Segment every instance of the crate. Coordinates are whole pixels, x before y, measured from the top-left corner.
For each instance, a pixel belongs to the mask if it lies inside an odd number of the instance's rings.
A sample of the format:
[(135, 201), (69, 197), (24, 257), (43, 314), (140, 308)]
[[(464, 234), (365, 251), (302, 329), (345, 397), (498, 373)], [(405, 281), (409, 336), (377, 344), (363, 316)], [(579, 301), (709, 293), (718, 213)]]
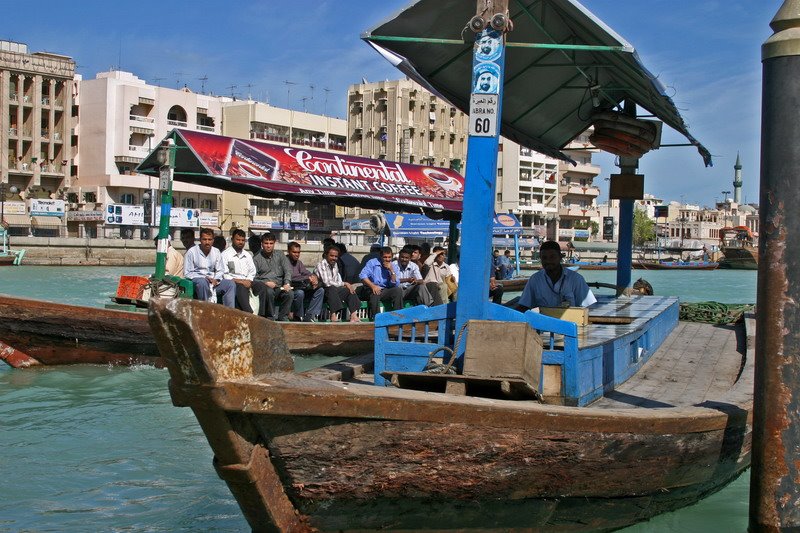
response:
[(588, 307), (539, 307), (539, 313), (555, 318), (575, 323), (580, 327), (583, 327), (589, 324)]
[(539, 390), (542, 367), (542, 337), (526, 323), (471, 320), (468, 324), (463, 370), (465, 376), (485, 378), (498, 378), (521, 379), (535, 390)]

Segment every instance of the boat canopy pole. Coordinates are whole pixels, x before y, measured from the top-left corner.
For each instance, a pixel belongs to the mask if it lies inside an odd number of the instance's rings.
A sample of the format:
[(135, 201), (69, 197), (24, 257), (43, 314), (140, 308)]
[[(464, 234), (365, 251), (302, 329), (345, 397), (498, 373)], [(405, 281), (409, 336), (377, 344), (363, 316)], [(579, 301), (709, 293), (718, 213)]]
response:
[[(456, 305), (455, 331), (458, 336), (469, 320), (487, 320), (489, 310), (489, 280), (492, 270), (492, 249), (494, 209), (500, 122), (502, 113), (505, 49), (505, 34), (487, 25), (480, 33), (476, 33), (476, 41), (473, 51), (473, 65), (469, 111), (469, 131), (462, 220), (462, 248), (458, 299)], [(478, 13), (487, 12), (489, 17), (496, 13), (507, 13), (508, 0), (478, 1)], [(457, 358), (463, 355), (466, 342), (462, 342), (458, 347)]]
[(163, 141), (160, 149), (159, 156), (161, 164), (159, 186), (161, 193), (161, 199), (159, 225), (159, 230), (157, 238), (157, 248), (155, 273), (153, 278), (156, 282), (164, 279), (166, 272), (166, 267), (170, 219), (172, 203), (172, 192), (176, 154), (176, 145), (174, 139), (168, 138)]
[[(631, 280), (633, 245), (633, 220), (634, 200), (630, 198), (620, 198), (619, 203), (619, 223), (617, 261), (617, 286), (626, 288), (630, 286)], [(620, 175), (635, 175), (640, 160), (634, 157), (619, 156)], [(636, 114), (636, 104), (631, 100), (626, 100), (624, 106), (624, 113), (635, 118)], [(621, 176), (612, 176), (612, 184), (615, 178), (620, 180)], [(611, 197), (609, 194), (609, 202)]]
[(520, 254), (519, 235), (514, 233), (514, 240), (515, 262), (515, 276), (518, 277), (520, 276)]
[(458, 220), (454, 218), (449, 221), (448, 232), (448, 238), (447, 261), (448, 264), (453, 264), (458, 262), (457, 242), (459, 237)]
[(750, 490), (749, 531), (754, 533), (785, 531), (800, 531), (800, 463), (797, 458), (800, 441), (800, 314), (798, 307), (800, 296), (800, 212), (797, 208), (800, 200), (800, 109), (796, 103), (800, 89), (800, 0), (785, 0), (770, 24), (775, 33), (762, 45), (762, 106), (760, 208), (760, 243), (758, 272), (751, 483)]

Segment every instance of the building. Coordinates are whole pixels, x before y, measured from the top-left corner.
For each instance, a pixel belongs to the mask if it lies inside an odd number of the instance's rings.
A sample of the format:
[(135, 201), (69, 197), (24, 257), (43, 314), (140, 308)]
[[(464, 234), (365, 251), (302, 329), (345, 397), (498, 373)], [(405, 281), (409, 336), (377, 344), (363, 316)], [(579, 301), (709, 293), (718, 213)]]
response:
[(36, 216), (32, 219), (29, 214), (30, 202), (35, 199), (60, 202), (66, 189), (70, 187), (76, 173), (75, 154), (77, 139), (74, 134), (76, 111), (74, 104), (75, 80), (75, 63), (70, 57), (46, 52), (29, 52), (26, 44), (0, 40), (0, 182), (18, 190), (5, 218), (11, 224), (11, 233), (28, 234), (34, 229), (57, 228), (61, 226), (64, 209), (62, 203), (60, 211), (53, 211), (52, 216)]
[(507, 139), (501, 138), (498, 162), (496, 200), (495, 210), (499, 213), (504, 212), (515, 214), (528, 234), (541, 238), (555, 239), (558, 214), (559, 162), (522, 146)]
[(466, 115), (445, 101), (408, 79), (351, 85), (348, 90), (348, 153), (363, 157), (450, 168), (462, 172), (466, 156), (468, 124)]
[[(145, 207), (145, 219), (151, 227), (159, 225), (156, 210), (158, 179), (137, 173), (133, 170), (155, 146), (175, 127), (221, 134), (222, 102), (219, 97), (197, 94), (187, 88), (177, 89), (153, 86), (129, 72), (113, 70), (98, 74), (94, 80), (82, 80), (78, 87), (79, 121), (77, 130), (80, 140), (78, 151), (79, 161), (78, 174), (69, 191), (70, 210), (84, 212), (68, 214), (68, 234), (75, 236), (113, 236), (149, 238), (151, 232), (143, 228), (103, 224), (104, 211), (110, 204), (141, 205)], [(174, 193), (173, 206), (200, 210), (200, 225), (219, 226), (218, 189), (176, 182), (173, 187)]]
[[(227, 136), (336, 153), (347, 153), (347, 121), (340, 119), (270, 106), (264, 103), (249, 101), (230, 101), (222, 104), (224, 125), (223, 134)], [(222, 216), (220, 227), (225, 231), (233, 224), (239, 227), (247, 227), (258, 232), (269, 230), (280, 233), (280, 241), (296, 239), (318, 239), (329, 236), (331, 231), (341, 229), (343, 214), (337, 219), (336, 207), (332, 204), (323, 205), (262, 198), (223, 191), (221, 208)]]
[(557, 238), (561, 241), (575, 240), (584, 241), (600, 238), (591, 223), (593, 218), (600, 216), (596, 201), (601, 191), (594, 183), (594, 178), (599, 175), (601, 171), (600, 167), (592, 164), (592, 153), (597, 151), (588, 140), (592, 130), (588, 130), (580, 135), (565, 147), (569, 155), (577, 164), (565, 162), (560, 162), (559, 196), (560, 200), (558, 212), (558, 229)]

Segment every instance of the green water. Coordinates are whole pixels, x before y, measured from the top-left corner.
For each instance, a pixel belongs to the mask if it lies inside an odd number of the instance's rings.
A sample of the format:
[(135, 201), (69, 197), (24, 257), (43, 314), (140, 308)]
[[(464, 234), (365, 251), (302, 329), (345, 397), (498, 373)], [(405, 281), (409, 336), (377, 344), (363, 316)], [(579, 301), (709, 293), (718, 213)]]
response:
[[(0, 531), (53, 531), (64, 532), (109, 531), (243, 531), (249, 530), (228, 490), (213, 470), (210, 450), (189, 409), (172, 407), (167, 389), (168, 372), (148, 367), (127, 368), (84, 366), (15, 370), (0, 365)], [(111, 267), (23, 267), (0, 269), (0, 293), (85, 305), (102, 306), (114, 291), (120, 274), (149, 274), (151, 268)], [(691, 507), (630, 528), (625, 532), (694, 532), (747, 530), (748, 472), (724, 490)], [(641, 273), (659, 294), (677, 295), (687, 301), (714, 300), (727, 303), (750, 303), (755, 301), (756, 272), (710, 271), (696, 272), (650, 271)], [(614, 282), (615, 272), (585, 271), (587, 281)], [(298, 360), (298, 366), (315, 365), (319, 360)]]

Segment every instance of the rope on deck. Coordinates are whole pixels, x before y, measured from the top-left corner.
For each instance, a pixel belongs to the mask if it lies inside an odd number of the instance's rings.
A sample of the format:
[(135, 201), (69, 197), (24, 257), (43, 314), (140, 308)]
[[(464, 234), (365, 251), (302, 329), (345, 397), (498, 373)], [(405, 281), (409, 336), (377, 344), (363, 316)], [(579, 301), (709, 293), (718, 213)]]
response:
[(734, 324), (740, 321), (745, 313), (755, 310), (755, 304), (727, 304), (711, 301), (706, 302), (688, 303), (680, 303), (679, 319), (685, 321), (714, 324)]

